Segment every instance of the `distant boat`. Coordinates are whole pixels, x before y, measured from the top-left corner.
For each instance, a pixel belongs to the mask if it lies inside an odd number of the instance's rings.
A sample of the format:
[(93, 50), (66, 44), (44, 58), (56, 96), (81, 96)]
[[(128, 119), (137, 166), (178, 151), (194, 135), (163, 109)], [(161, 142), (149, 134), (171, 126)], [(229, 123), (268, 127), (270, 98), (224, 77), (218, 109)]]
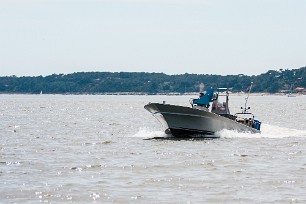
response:
[(41, 96), (43, 94), (41, 89), (40, 94)]

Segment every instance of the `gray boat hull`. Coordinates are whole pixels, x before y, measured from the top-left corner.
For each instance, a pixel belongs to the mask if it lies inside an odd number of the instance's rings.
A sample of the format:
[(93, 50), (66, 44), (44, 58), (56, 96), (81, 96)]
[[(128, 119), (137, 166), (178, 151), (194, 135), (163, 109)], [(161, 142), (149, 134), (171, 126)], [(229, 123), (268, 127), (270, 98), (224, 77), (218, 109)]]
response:
[(196, 109), (187, 107), (166, 104), (152, 103), (148, 103), (144, 108), (153, 114), (162, 124), (166, 130), (166, 133), (170, 133), (174, 136), (184, 136), (205, 135), (209, 137), (214, 137), (215, 133), (224, 129), (231, 130), (236, 130), (240, 132), (260, 133), (260, 131), (256, 129), (243, 124), (239, 123), (234, 120), (221, 116), (217, 114), (206, 111)]

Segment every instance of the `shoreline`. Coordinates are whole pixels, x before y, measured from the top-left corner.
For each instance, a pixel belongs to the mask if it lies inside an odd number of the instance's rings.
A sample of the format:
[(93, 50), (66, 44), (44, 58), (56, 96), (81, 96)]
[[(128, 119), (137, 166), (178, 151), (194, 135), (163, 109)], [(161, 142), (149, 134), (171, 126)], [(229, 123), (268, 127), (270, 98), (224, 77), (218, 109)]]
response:
[[(43, 94), (27, 93), (0, 93), (0, 95), (38, 95), (36, 96), (45, 95), (92, 95), (111, 96), (160, 96), (198, 96), (199, 94), (198, 92), (180, 93), (175, 93), (177, 92), (171, 93), (158, 93), (154, 94), (138, 92), (114, 92), (110, 93), (47, 93)], [(250, 93), (249, 95), (252, 96), (287, 96), (290, 94), (286, 93)], [(248, 94), (249, 93), (239, 92), (232, 92), (234, 93), (229, 93), (230, 96), (243, 96), (248, 95)], [(306, 93), (293, 93), (290, 95), (297, 96), (305, 96), (306, 94)]]

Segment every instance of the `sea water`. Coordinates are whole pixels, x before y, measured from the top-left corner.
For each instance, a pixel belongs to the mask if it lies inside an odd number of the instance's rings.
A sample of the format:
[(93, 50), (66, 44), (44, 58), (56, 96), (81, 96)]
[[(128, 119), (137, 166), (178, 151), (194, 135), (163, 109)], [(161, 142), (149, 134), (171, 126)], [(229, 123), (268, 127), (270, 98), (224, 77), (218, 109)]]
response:
[[(152, 139), (166, 136), (161, 125), (143, 106), (150, 102), (165, 102), (171, 104), (190, 106), (189, 101), (190, 96), (111, 96), (89, 95), (0, 95), (0, 203), (87, 203), (91, 202), (106, 203), (306, 203), (306, 96), (289, 97), (283, 96), (251, 96), (247, 104), (262, 123), (262, 134), (239, 133), (225, 130), (218, 132), (219, 139), (184, 139), (180, 140), (162, 139)], [(230, 107), (232, 113), (238, 112), (245, 102), (245, 95), (230, 96)]]

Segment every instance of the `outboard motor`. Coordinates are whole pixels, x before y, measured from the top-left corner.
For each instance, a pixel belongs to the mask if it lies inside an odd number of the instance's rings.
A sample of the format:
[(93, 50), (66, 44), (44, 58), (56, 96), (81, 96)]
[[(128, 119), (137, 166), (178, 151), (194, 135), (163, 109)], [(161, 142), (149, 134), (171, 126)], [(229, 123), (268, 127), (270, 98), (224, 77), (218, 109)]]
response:
[(254, 120), (254, 121), (253, 125), (255, 129), (260, 130), (261, 124), (261, 122), (257, 120)]

